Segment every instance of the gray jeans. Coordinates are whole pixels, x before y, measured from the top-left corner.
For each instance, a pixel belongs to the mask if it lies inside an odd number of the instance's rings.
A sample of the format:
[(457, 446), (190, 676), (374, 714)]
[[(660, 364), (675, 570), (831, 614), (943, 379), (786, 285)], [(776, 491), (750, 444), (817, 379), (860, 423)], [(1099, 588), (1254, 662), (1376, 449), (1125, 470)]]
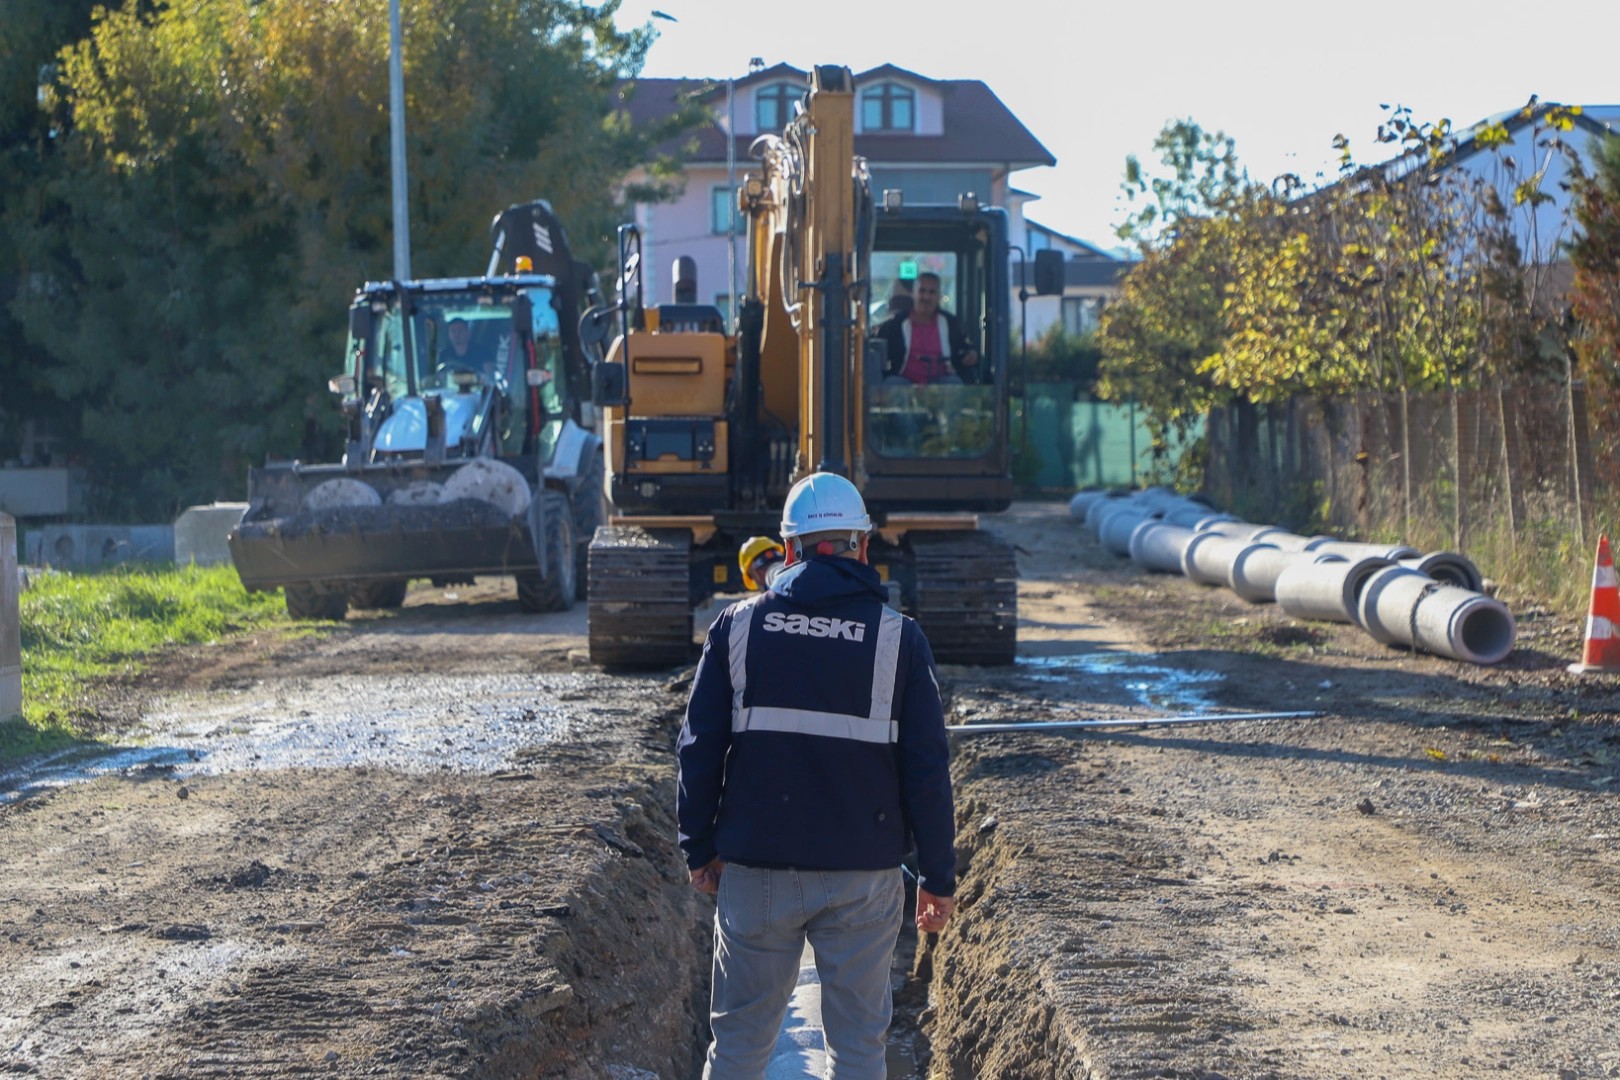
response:
[(880, 871), (769, 870), (727, 865), (721, 878), (715, 922), (711, 1023), (714, 1039), (707, 1052), (704, 1080), (758, 1080), (763, 1077), (794, 988), (806, 937), (813, 948), (821, 988), (822, 1020), (831, 1076), (837, 1080), (882, 1080), (886, 1076), (885, 1043), (892, 1010), (889, 967), (902, 920), (903, 888), (900, 868)]

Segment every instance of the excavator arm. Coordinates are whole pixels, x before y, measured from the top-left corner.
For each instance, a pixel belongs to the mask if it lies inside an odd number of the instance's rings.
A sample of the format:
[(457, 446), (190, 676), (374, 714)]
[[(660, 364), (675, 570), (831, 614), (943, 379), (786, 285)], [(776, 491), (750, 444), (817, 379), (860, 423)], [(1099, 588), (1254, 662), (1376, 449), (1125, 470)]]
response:
[(850, 475), (859, 451), (854, 381), (865, 332), (866, 259), (871, 244), (859, 225), (872, 221), (872, 201), (865, 163), (854, 154), (854, 86), (846, 67), (823, 66), (814, 69), (804, 107), (780, 136), (764, 136), (754, 144), (762, 159), (761, 175), (745, 185), (740, 198), (749, 222), (750, 254), (749, 299), (761, 304), (763, 320), (760, 354), (767, 413), (799, 417), (795, 478), (815, 470)]

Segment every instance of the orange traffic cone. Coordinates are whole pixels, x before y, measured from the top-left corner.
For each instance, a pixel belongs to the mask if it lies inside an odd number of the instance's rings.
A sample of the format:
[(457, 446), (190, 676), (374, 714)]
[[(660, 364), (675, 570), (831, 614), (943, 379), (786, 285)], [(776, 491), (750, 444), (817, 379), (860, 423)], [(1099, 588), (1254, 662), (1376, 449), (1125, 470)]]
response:
[(1620, 590), (1607, 536), (1601, 536), (1597, 550), (1591, 601), (1582, 662), (1568, 667), (1572, 673), (1620, 673)]

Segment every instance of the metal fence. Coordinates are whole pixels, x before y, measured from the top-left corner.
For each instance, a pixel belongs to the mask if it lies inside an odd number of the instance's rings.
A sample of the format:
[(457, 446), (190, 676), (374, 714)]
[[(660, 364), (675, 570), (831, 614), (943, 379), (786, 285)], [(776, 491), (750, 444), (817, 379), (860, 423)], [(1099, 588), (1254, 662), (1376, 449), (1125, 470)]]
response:
[(1610, 413), (1609, 402), (1594, 408), (1584, 385), (1541, 382), (1503, 385), (1486, 389), (1415, 394), (1367, 394), (1321, 400), (1301, 398), (1270, 406), (1234, 406), (1215, 411), (1209, 418), (1207, 488), (1213, 496), (1255, 520), (1317, 522), (1348, 535), (1430, 537), (1463, 549), (1474, 535), (1507, 533), (1513, 538), (1574, 536), (1584, 544), (1598, 518), (1614, 520), (1604, 499), (1620, 492), (1619, 464), (1612, 453), (1593, 451), (1593, 431), (1609, 446), (1620, 418)]
[[(1027, 458), (1027, 467), (1020, 479), (1026, 493), (1069, 493), (1087, 487), (1133, 487), (1152, 476), (1155, 464), (1148, 414), (1133, 402), (1110, 404), (1092, 400), (1088, 385), (1069, 381), (1029, 383), (1027, 398), (1012, 400), (1012, 423), (1015, 444)], [(1178, 457), (1185, 445), (1200, 436), (1202, 427), (1197, 426), (1169, 450), (1172, 457)]]

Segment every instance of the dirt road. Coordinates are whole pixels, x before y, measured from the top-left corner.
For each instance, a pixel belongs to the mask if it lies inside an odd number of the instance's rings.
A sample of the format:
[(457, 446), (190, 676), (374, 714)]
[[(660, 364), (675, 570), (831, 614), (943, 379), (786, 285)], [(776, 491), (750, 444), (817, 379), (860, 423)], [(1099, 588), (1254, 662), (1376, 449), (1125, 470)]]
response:
[[(963, 873), (959, 919), (918, 954), (929, 1075), (941, 1077), (1620, 1077), (1620, 686), (1565, 675), (1579, 629), (1521, 610), (1520, 650), (1491, 671), (1384, 649), (1350, 627), (1309, 626), (1178, 579), (1150, 578), (1095, 547), (1056, 505), (1026, 505), (996, 525), (1020, 546), (1020, 663), (1011, 669), (945, 669), (951, 723), (1213, 711), (1319, 710), (1315, 719), (1081, 733), (959, 736), (955, 747)], [(583, 616), (523, 616), (501, 586), (446, 596), (420, 588), (397, 617), (357, 620), (328, 640), (257, 639), (180, 654), (105, 696), (106, 723), (129, 731), (113, 772), (73, 784), (86, 762), (0, 780), (0, 1047), (0, 1070), (39, 1076), (431, 1076), (690, 1077), (701, 1036), (708, 911), (685, 884), (673, 843), (673, 739), (685, 688), (682, 672), (607, 677), (581, 659)]]

